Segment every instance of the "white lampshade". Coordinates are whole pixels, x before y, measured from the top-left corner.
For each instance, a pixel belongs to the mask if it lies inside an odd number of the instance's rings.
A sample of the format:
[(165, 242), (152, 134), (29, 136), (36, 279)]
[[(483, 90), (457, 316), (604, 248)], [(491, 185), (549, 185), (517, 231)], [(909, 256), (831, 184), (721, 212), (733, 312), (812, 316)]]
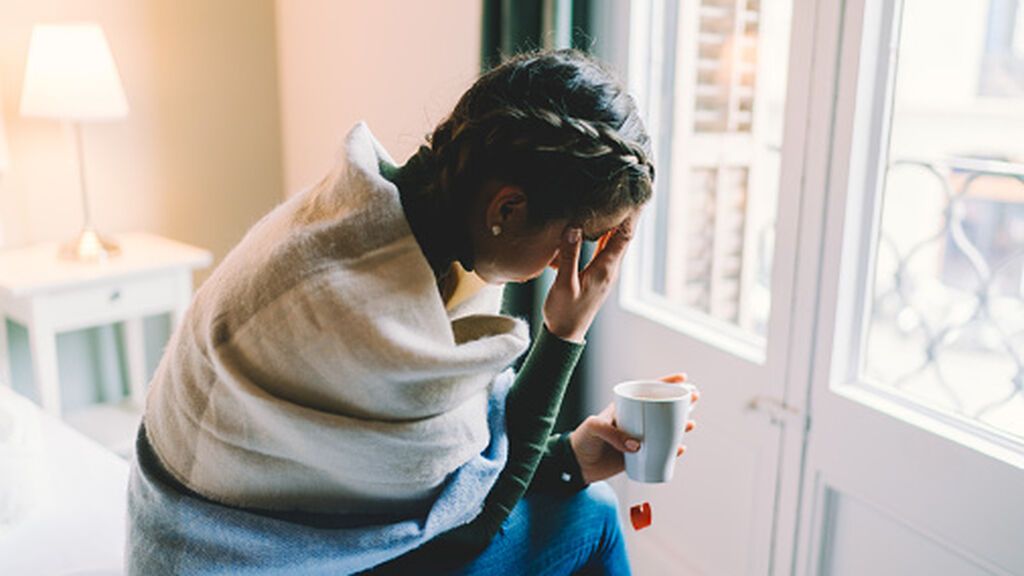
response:
[(117, 69), (102, 29), (96, 23), (75, 23), (77, 24), (37, 25), (32, 30), (20, 107), (22, 116), (57, 118), (75, 121), (104, 120), (125, 117), (129, 111)]

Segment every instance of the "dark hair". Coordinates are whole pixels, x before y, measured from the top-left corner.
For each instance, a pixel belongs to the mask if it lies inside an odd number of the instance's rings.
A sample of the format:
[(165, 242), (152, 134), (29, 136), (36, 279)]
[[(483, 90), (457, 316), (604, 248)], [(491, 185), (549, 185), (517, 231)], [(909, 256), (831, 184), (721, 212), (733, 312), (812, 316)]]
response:
[(433, 194), (440, 194), (449, 206), (466, 206), (485, 181), (493, 179), (520, 186), (527, 196), (531, 223), (540, 224), (559, 218), (583, 220), (596, 215), (610, 214), (624, 207), (641, 205), (651, 198), (654, 174), (649, 139), (633, 99), (607, 69), (583, 52), (569, 49), (518, 54), (482, 75), (461, 97), (451, 114), (438, 125), (419, 152), (427, 156), (434, 169)]

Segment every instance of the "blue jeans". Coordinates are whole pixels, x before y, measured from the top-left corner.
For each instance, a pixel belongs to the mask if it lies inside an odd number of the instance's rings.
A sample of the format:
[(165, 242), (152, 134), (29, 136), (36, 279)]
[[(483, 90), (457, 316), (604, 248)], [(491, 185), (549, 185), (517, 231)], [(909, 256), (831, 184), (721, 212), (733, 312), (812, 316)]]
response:
[(532, 492), (519, 502), (487, 549), (470, 563), (455, 573), (462, 576), (479, 575), (494, 576), (505, 575), (556, 576), (576, 574), (583, 575), (631, 575), (624, 539), (619, 522), (617, 498), (611, 488), (604, 482), (591, 485), (584, 490), (568, 497)]

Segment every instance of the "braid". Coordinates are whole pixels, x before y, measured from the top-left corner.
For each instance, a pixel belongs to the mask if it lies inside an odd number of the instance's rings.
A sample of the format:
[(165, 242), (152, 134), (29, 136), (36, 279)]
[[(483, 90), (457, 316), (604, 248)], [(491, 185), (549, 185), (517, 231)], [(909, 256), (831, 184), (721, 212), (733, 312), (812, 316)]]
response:
[(564, 141), (551, 144), (534, 144), (526, 137), (513, 138), (510, 142), (513, 146), (532, 146), (537, 151), (564, 153), (579, 158), (593, 158), (614, 155), (625, 165), (641, 165), (648, 171), (651, 181), (654, 176), (654, 168), (644, 148), (637, 143), (622, 138), (614, 128), (603, 122), (593, 121), (558, 113), (552, 110), (527, 106), (506, 106), (494, 110), (474, 120), (466, 121), (458, 125), (451, 136), (451, 119), (440, 126), (431, 139), (436, 153), (443, 158), (443, 148), (453, 142), (465, 137), (475, 130), (490, 129), (484, 140), (485, 145), (492, 146), (496, 144), (503, 128), (512, 126), (522, 132), (521, 123), (531, 121), (547, 125), (553, 130), (564, 135)]
[(640, 165), (647, 169), (652, 182), (654, 174), (654, 166), (648, 159), (646, 151), (639, 144), (622, 138), (617, 131), (606, 123), (559, 114), (551, 110), (543, 109), (528, 109), (527, 114), (544, 122), (557, 129), (569, 132), (571, 140), (562, 146), (536, 146), (537, 150), (567, 153), (578, 158), (595, 158), (603, 156), (614, 155), (625, 165)]
[(517, 56), (483, 76), (462, 98), (451, 115), (435, 128), (421, 154), (428, 157), (434, 172), (433, 192), (445, 200), (463, 204), (486, 178), (495, 178), (524, 187), (538, 218), (547, 218), (607, 212), (626, 204), (640, 205), (650, 198), (655, 169), (648, 150), (648, 140), (631, 97), (588, 57), (576, 51), (562, 50)]

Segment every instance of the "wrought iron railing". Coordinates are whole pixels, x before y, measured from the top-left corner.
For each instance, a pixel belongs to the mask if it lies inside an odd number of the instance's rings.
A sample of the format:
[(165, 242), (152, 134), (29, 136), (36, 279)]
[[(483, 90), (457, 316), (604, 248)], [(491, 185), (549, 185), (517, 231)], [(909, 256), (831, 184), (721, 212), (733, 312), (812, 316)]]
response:
[[(898, 159), (889, 165), (887, 194), (901, 194), (892, 179), (906, 170), (917, 170), (936, 181), (941, 221), (932, 234), (911, 242), (896, 240), (898, 223), (882, 226), (878, 256), (889, 264), (877, 268), (866, 369), (869, 376), (882, 385), (942, 394), (950, 411), (991, 424), (1024, 437), (1024, 164), (999, 161), (959, 158), (943, 160), (921, 159)], [(894, 355), (909, 354), (907, 346), (884, 346), (872, 353), (870, 339), (888, 331), (890, 341), (918, 347), (913, 363)], [(886, 369), (898, 361), (904, 363), (901, 370)], [(997, 411), (1003, 412), (996, 422), (988, 418)], [(922, 268), (932, 270), (936, 274), (921, 274)], [(972, 373), (977, 375), (977, 381), (967, 381)], [(921, 206), (922, 215), (929, 209)]]

